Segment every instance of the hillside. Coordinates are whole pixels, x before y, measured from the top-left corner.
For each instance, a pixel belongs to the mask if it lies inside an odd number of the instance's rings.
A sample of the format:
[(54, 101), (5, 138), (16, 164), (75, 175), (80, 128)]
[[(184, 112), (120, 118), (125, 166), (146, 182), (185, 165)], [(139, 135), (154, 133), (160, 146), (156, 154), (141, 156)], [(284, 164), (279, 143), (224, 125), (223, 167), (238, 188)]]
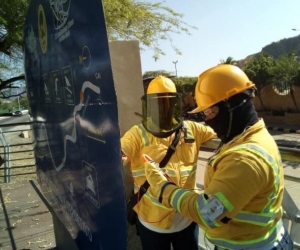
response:
[(245, 63), (254, 57), (259, 56), (260, 53), (266, 53), (272, 56), (276, 59), (282, 55), (287, 55), (292, 52), (297, 54), (300, 55), (300, 35), (295, 37), (289, 38), (285, 38), (276, 42), (272, 42), (272, 43), (263, 47), (261, 51), (255, 54), (250, 55), (245, 58), (245, 59), (240, 60), (237, 62), (237, 66), (242, 67), (246, 64)]
[(262, 52), (268, 53), (268, 54), (273, 56), (275, 59), (282, 55), (286, 55), (292, 52), (300, 55), (300, 35), (295, 37), (279, 40), (281, 41), (274, 42), (262, 48)]

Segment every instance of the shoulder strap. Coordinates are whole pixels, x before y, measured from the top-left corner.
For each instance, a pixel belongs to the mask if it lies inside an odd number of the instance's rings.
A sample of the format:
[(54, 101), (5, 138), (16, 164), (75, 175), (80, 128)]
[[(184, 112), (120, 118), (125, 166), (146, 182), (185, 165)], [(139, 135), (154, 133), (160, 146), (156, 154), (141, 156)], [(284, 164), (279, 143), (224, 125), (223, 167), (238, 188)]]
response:
[[(176, 130), (174, 139), (173, 140), (171, 144), (168, 148), (167, 152), (165, 156), (159, 164), (160, 169), (161, 168), (165, 167), (168, 162), (175, 151), (176, 149), (176, 147), (179, 141), (181, 132), (181, 128), (180, 128)], [(149, 186), (150, 186), (147, 180), (146, 180), (142, 186), (140, 188), (140, 194), (139, 198), (141, 199), (142, 197), (146, 192)]]
[(176, 147), (179, 141), (181, 132), (181, 128), (180, 128), (176, 130), (174, 139), (173, 140), (171, 144), (168, 148), (167, 152), (165, 156), (159, 164), (160, 169), (161, 168), (165, 167), (168, 162), (175, 151), (176, 149)]

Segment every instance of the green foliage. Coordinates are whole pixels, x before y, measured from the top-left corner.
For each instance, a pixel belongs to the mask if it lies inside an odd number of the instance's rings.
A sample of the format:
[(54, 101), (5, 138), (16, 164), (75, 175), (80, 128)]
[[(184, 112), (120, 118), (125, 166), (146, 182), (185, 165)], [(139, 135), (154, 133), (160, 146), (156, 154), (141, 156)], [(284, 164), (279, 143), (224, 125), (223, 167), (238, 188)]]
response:
[(197, 77), (180, 77), (172, 79), (174, 82), (177, 88), (178, 92), (183, 93), (181, 94), (194, 93), (196, 84), (197, 82)]
[(294, 94), (293, 85), (300, 85), (298, 81), (300, 77), (299, 75), (300, 71), (300, 65), (299, 56), (298, 56), (294, 53), (290, 53), (290, 54), (286, 56), (286, 55), (281, 56), (277, 59), (275, 64), (271, 69), (271, 71), (273, 75), (273, 83), (282, 85), (283, 83), (284, 88), (280, 90), (283, 93), (290, 93), (292, 100), (297, 111), (299, 111), (299, 108), (297, 104), (296, 98)]
[(264, 87), (272, 82), (272, 76), (270, 72), (271, 69), (275, 64), (274, 58), (265, 53), (261, 53), (258, 57), (254, 57), (249, 61), (246, 63), (243, 69), (244, 71), (252, 82), (255, 83), (256, 87), (258, 91), (258, 97), (260, 101), (262, 108), (265, 109), (262, 98), (261, 97), (261, 91)]
[(262, 107), (264, 107), (260, 94), (261, 89), (267, 85), (272, 84), (274, 89), (276, 89), (278, 94), (290, 94), (296, 109), (298, 111), (299, 109), (297, 105), (296, 97), (294, 95), (293, 86), (300, 85), (300, 64), (299, 57), (294, 53), (290, 53), (287, 55), (283, 55), (275, 59), (266, 53), (262, 53), (258, 57), (254, 57), (249, 61), (245, 65), (243, 69), (248, 76), (250, 80), (254, 82), (258, 90), (258, 96), (260, 100)]
[(15, 103), (11, 102), (2, 102), (0, 106), (0, 110), (7, 110), (7, 112), (13, 111), (12, 110), (14, 106), (15, 105), (16, 105)]
[(220, 60), (221, 64), (225, 64), (236, 65), (237, 63), (237, 61), (233, 59), (233, 57), (228, 56), (226, 60), (222, 59)]
[(19, 109), (19, 105), (21, 110), (30, 108), (29, 107), (29, 103), (27, 97), (20, 96), (22, 97), (16, 98), (12, 101), (4, 100), (1, 101), (0, 106), (0, 110), (7, 110), (7, 112), (9, 112), (14, 111)]
[(277, 59), (275, 64), (271, 67), (270, 71), (273, 76), (273, 82), (280, 82), (282, 81), (287, 82), (291, 85), (297, 85), (297, 83), (296, 79), (299, 74), (300, 66), (299, 57), (293, 53), (288, 54), (290, 55), (283, 55), (281, 56)]
[(248, 61), (245, 65), (243, 69), (244, 71), (252, 82), (254, 82), (259, 92), (260, 92), (263, 87), (271, 83), (273, 78), (271, 71), (275, 64), (275, 60), (269, 55), (265, 53), (263, 53), (256, 57), (252, 58), (252, 60)]
[(27, 97), (20, 97), (19, 102), (20, 102), (20, 106), (24, 109), (28, 109), (29, 107), (29, 102)]
[(0, 52), (10, 56), (14, 56), (19, 55), (22, 47), (23, 39), (23, 28), (25, 20), (25, 16), (28, 8), (29, 2), (28, 0), (1, 0), (0, 15)]
[(157, 70), (155, 71), (147, 71), (142, 75), (143, 79), (153, 77), (153, 78), (157, 76), (158, 76), (162, 75), (160, 76), (170, 77), (174, 77), (171, 72), (170, 72), (163, 70)]
[[(103, 5), (105, 14), (108, 37), (109, 40), (139, 40), (142, 48), (150, 48), (154, 52), (153, 56), (156, 60), (162, 55), (164, 55), (164, 51), (159, 48), (159, 41), (164, 40), (168, 40), (177, 54), (181, 52), (174, 46), (171, 35), (184, 33), (189, 34), (189, 29), (196, 29), (182, 21), (183, 15), (174, 11), (170, 8), (165, 6), (162, 1), (155, 3), (146, 1), (138, 2), (134, 0), (103, 0)], [(22, 63), (23, 28), (29, 4), (29, 0), (2, 0), (0, 7), (0, 90), (11, 87), (14, 82), (24, 79)]]
[[(24, 82), (23, 65), (23, 55), (22, 51), (23, 37), (23, 30), (25, 18), (29, 3), (29, 1), (25, 0), (5, 0), (1, 1), (0, 10), (0, 90), (11, 88), (14, 83), (18, 81), (23, 80)], [(1, 97), (6, 97), (6, 93), (1, 90)]]
[(119, 39), (130, 40), (140, 40), (142, 47), (147, 47), (154, 51), (154, 55), (153, 56), (156, 61), (160, 56), (165, 54), (163, 50), (160, 49), (158, 41), (165, 40), (169, 41), (172, 47), (178, 55), (182, 53), (174, 45), (172, 39), (172, 34), (182, 34), (180, 33), (190, 34), (189, 29), (195, 29), (195, 27), (189, 25), (183, 21), (182, 22), (183, 15), (162, 4), (165, 2), (152, 2), (142, 1), (138, 2), (133, 0), (103, 0), (104, 9), (109, 40), (115, 40)]

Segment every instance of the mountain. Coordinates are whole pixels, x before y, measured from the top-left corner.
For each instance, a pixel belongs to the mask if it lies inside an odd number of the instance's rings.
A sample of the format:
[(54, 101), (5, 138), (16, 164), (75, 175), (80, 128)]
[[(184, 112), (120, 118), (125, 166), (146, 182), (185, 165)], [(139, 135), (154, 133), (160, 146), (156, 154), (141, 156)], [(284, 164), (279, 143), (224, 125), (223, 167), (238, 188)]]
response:
[(258, 57), (261, 53), (266, 53), (272, 56), (276, 59), (282, 55), (287, 55), (290, 53), (294, 53), (300, 55), (300, 35), (298, 35), (298, 36), (290, 38), (285, 38), (276, 42), (272, 42), (272, 43), (263, 47), (261, 51), (255, 54), (250, 55), (248, 56), (244, 59), (237, 61), (237, 66), (241, 67), (242, 68), (245, 64), (246, 62), (250, 60), (254, 57)]
[(299, 55), (300, 55), (300, 35), (295, 37), (290, 38), (286, 38), (281, 40), (277, 42), (274, 42), (264, 47), (263, 47), (261, 52), (264, 52), (268, 54), (273, 56), (276, 59), (282, 55), (287, 55), (290, 53), (295, 53)]

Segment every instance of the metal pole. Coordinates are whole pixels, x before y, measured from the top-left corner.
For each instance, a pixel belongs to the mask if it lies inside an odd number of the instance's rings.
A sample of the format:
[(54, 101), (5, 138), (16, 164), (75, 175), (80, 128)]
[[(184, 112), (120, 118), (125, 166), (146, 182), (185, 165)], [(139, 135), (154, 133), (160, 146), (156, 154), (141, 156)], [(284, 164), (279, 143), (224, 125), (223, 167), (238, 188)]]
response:
[(17, 89), (18, 99), (18, 110), (20, 110), (20, 104), (19, 95), (19, 91)]
[(10, 183), (11, 181), (12, 170), (11, 167), (11, 161), (10, 152), (11, 148), (10, 150), (10, 146), (11, 145), (7, 144), (7, 155), (8, 159), (6, 160), (7, 166), (7, 172), (8, 174), (6, 178), (7, 178), (6, 181), (7, 179), (6, 183)]
[(173, 61), (173, 62), (175, 66), (175, 74), (177, 78), (177, 66), (176, 66), (178, 62), (178, 59), (177, 61)]
[(5, 183), (9, 183), (10, 181), (10, 154), (9, 156), (10, 149), (8, 144), (6, 140), (3, 132), (1, 128), (0, 129), (0, 139), (3, 145), (4, 153), (4, 181)]

